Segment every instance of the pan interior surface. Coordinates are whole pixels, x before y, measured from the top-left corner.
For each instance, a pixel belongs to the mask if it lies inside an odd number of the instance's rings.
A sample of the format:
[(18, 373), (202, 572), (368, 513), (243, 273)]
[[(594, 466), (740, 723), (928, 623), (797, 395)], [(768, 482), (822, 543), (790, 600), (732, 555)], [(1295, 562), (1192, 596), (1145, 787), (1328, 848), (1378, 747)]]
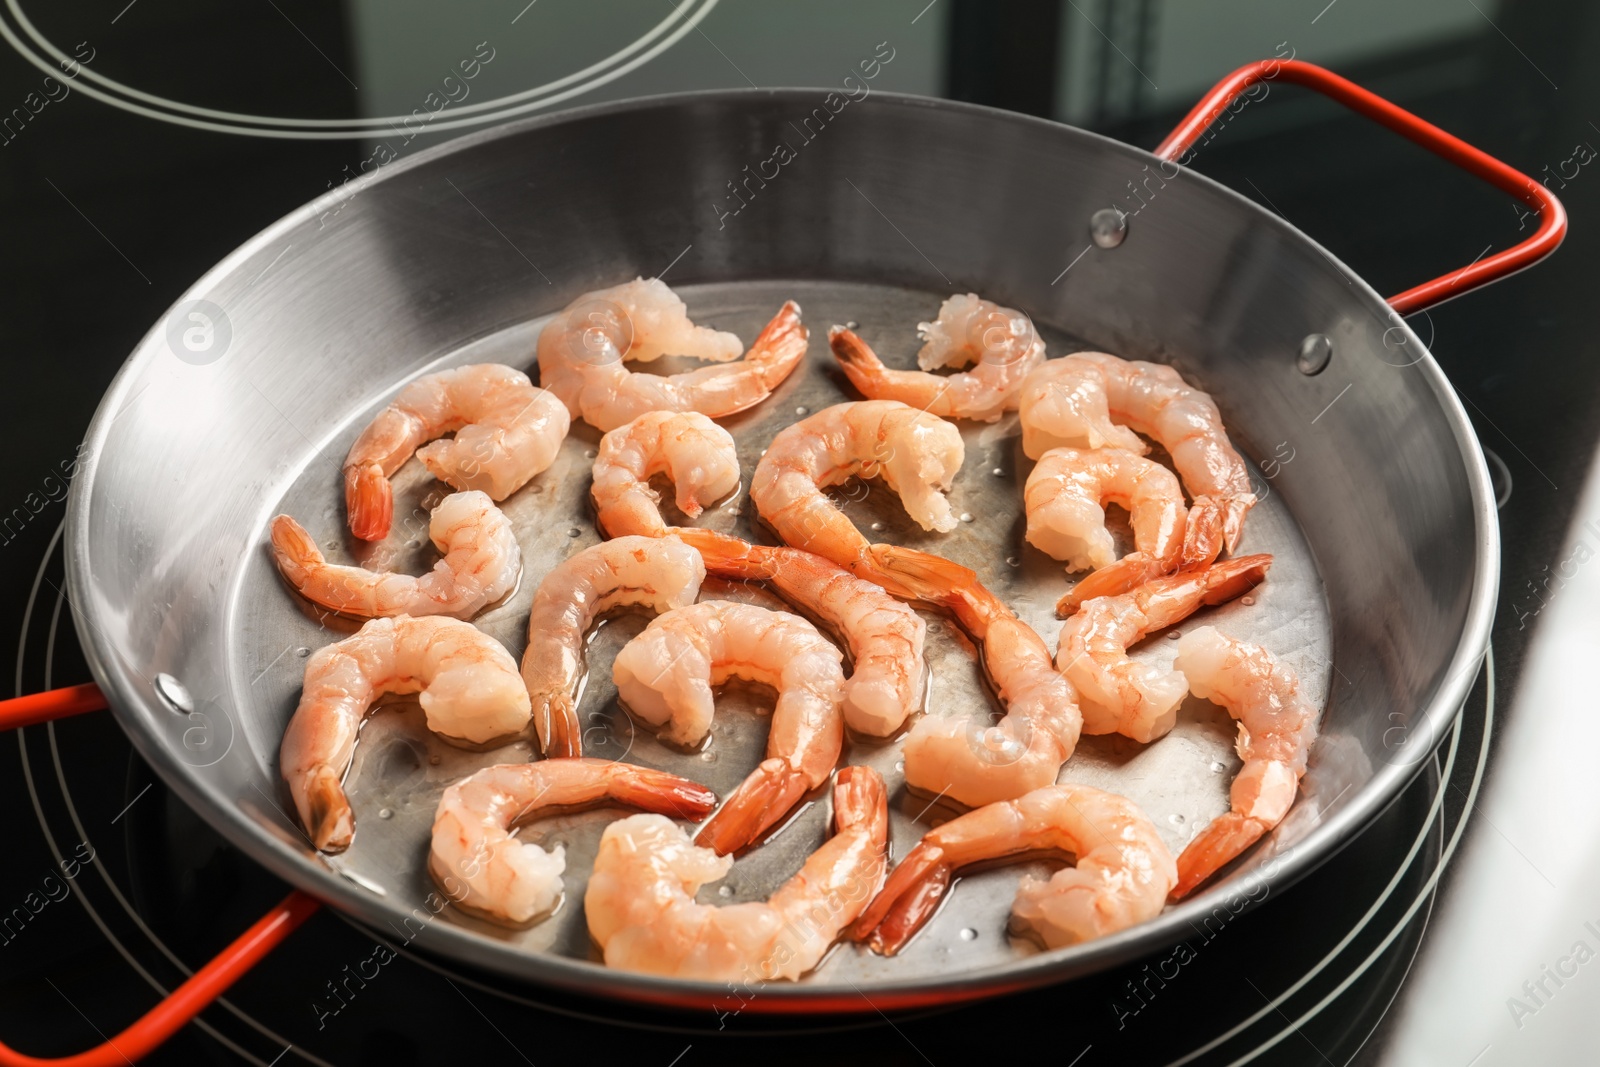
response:
[[(1063, 566), (1023, 541), (1022, 484), (1033, 464), (1022, 452), (1017, 417), (990, 424), (962, 422), (967, 457), (949, 498), (962, 523), (948, 535), (918, 529), (882, 481), (846, 483), (833, 496), (872, 539), (937, 551), (969, 567), (1055, 646), (1055, 601), (1071, 586)], [(428, 913), (427, 843), (433, 814), (445, 785), (484, 766), (537, 758), (529, 737), (470, 753), (428, 733), (414, 697), (388, 702), (366, 722), (347, 783), (359, 827), (350, 850), (325, 862), (359, 887), (380, 887), (386, 904)], [(824, 339), (826, 325), (852, 321), (885, 358), (909, 366), (918, 343), (914, 325), (934, 317), (945, 294), (865, 284), (767, 281), (682, 288), (695, 320), (751, 338), (785, 299), (798, 299), (814, 334), (806, 362), (767, 402), (724, 423), (737, 440), (745, 483), (775, 432), (826, 406), (858, 398), (834, 367)], [(1061, 778), (1125, 794), (1149, 813), (1173, 853), (1228, 804), (1228, 786), (1237, 767), (1234, 724), (1223, 710), (1190, 696), (1171, 735), (1147, 747), (1115, 735), (1084, 738)], [(233, 696), (262, 774), (274, 775), (279, 737), (297, 701), (307, 651), (355, 630), (356, 622), (327, 615), (286, 588), (262, 546), (249, 557), (235, 601), (230, 661)], [(763, 758), (772, 694), (733, 686), (721, 695), (711, 737), (699, 752), (685, 752), (663, 744), (619, 707), (609, 672), (614, 653), (649, 620), (625, 613), (604, 621), (589, 646), (589, 670), (580, 707), (585, 753), (663, 768), (728, 794)], [(1264, 481), (1239, 551), (1273, 553), (1271, 576), (1247, 600), (1204, 610), (1179, 627), (1210, 624), (1273, 649), (1297, 670), (1319, 706), (1328, 690), (1332, 649), (1327, 603), (1310, 549), (1289, 511)], [(805, 982), (845, 989), (960, 969), (997, 967), (1037, 953), (1035, 945), (1007, 935), (1007, 919), (1019, 877), (1043, 877), (1062, 860), (1042, 857), (964, 876), (941, 915), (899, 958), (885, 959), (857, 947), (839, 947)], [(426, 537), (428, 511), (448, 490), (412, 460), (396, 478), (395, 522), (388, 540), (363, 546), (347, 533), (340, 487), (342, 457), (375, 410), (365, 405), (303, 467), (262, 517), (282, 511), (302, 521), (335, 561), (420, 573), (438, 557)], [(501, 505), (517, 529), (525, 573), (516, 593), (474, 621), (519, 656), (527, 643), (527, 614), (537, 583), (560, 559), (600, 541), (588, 496), (590, 467), (600, 433), (577, 422), (554, 465)], [(448, 907), (433, 919), (507, 948), (595, 960), (581, 899), (602, 830), (621, 810), (610, 808), (535, 819), (519, 832), (523, 840), (566, 849), (565, 898), (552, 917), (523, 930), (508, 930)], [(825, 786), (781, 830), (737, 859), (729, 876), (700, 890), (709, 905), (766, 899), (828, 834), (831, 806)], [(985, 727), (1000, 708), (985, 684), (972, 644), (947, 617), (924, 611), (929, 626), (927, 715), (966, 717)], [(851, 737), (843, 759), (878, 769), (891, 789), (892, 855), (903, 856), (927, 829), (956, 813), (938, 798), (906, 790), (898, 742)], [(528, 367), (540, 320), (495, 333), (443, 358), (437, 368), (490, 360)], [(753, 540), (775, 542), (741, 489), (692, 523)], [(700, 597), (786, 606), (760, 584), (712, 581)], [(1296, 825), (1314, 825), (1322, 793), (1314, 760), (1305, 795), (1280, 840), (1293, 844)], [(1169, 668), (1177, 651), (1167, 633), (1145, 640), (1135, 656)], [(1052, 356), (1086, 347), (1041, 322)], [(1124, 520), (1119, 551), (1131, 549)], [(1336, 724), (1330, 723), (1328, 744), (1338, 745)], [(280, 786), (275, 800), (292, 812)]]
[[(1211, 886), (1133, 931), (1046, 954), (1005, 934), (1011, 894), (1023, 872), (1043, 873), (1060, 857), (970, 873), (904, 956), (887, 961), (844, 946), (806, 981), (767, 985), (751, 1010), (869, 1010), (950, 1000), (1067, 978), (1179, 940), (1254, 873), (1296, 877), (1320, 862), (1398, 795), (1458, 709), (1485, 647), (1497, 583), (1497, 532), (1486, 470), (1465, 415), (1431, 356), (1374, 291), (1300, 232), (1200, 175), (1084, 131), (984, 109), (879, 93), (830, 115), (816, 90), (700, 94), (588, 109), (485, 132), (396, 163), (285, 218), (210, 271), (143, 340), (97, 412), (69, 502), (66, 538), (70, 604), (93, 671), (137, 748), (182, 797), (268, 869), (356, 917), (471, 964), (589, 992), (700, 1006), (726, 988), (621, 974), (596, 965), (581, 914), (582, 883), (609, 810), (553, 815), (522, 830), (525, 839), (567, 846), (566, 898), (551, 920), (512, 932), (431, 905), (424, 860), (432, 808), (447, 781), (483, 765), (528, 757), (528, 742), (468, 753), (426, 735), (414, 702), (390, 701), (367, 721), (349, 779), (358, 824), (353, 849), (339, 858), (315, 855), (288, 814), (276, 754), (308, 654), (354, 627), (306, 608), (278, 579), (266, 551), (266, 523), (281, 510), (302, 521), (333, 560), (419, 572), (432, 562), (425, 510), (442, 492), (413, 459), (397, 476), (396, 529), (387, 543), (359, 548), (346, 538), (339, 467), (352, 438), (406, 381), (431, 369), (489, 359), (531, 369), (534, 338), (550, 315), (586, 291), (663, 273), (700, 320), (751, 340), (785, 298), (799, 300), (813, 337), (805, 365), (764, 404), (724, 422), (738, 441), (745, 483), (776, 430), (853, 394), (832, 365), (825, 328), (851, 321), (892, 366), (912, 366), (916, 330), (950, 294), (972, 291), (1033, 316), (1055, 356), (1083, 347), (1170, 364), (1215, 398), (1263, 498), (1247, 519), (1240, 552), (1273, 552), (1276, 563), (1252, 598), (1208, 610), (1177, 629), (1210, 623), (1285, 657), (1325, 709), (1303, 795), (1286, 822)], [(950, 499), (966, 520), (947, 536), (921, 532), (880, 482), (846, 484), (833, 495), (870, 538), (937, 551), (971, 567), (1055, 646), (1064, 569), (1024, 544), (1020, 487), (1029, 470), (1014, 419), (961, 425), (968, 453)], [(1235, 728), (1220, 709), (1191, 699), (1172, 735), (1147, 748), (1116, 738), (1085, 738), (1062, 777), (1123, 792), (1144, 806), (1174, 849), (1226, 805)], [(693, 754), (665, 749), (615, 707), (610, 659), (645, 620), (621, 614), (598, 629), (581, 710), (588, 751), (666, 768), (725, 792), (758, 761), (772, 694), (733, 687), (722, 696), (711, 746)], [(531, 594), (553, 563), (598, 539), (587, 499), (594, 430), (578, 423), (553, 466), (507, 502), (525, 557), (520, 588), (477, 622), (520, 655)], [(713, 904), (764, 898), (826, 834), (830, 803), (823, 794), (704, 896)], [(929, 614), (930, 709), (983, 722), (995, 710), (969, 642), (944, 619)], [(878, 767), (892, 785), (895, 856), (945, 809), (903, 790), (895, 745), (850, 740), (845, 759)], [(742, 493), (710, 510), (698, 523), (770, 542)], [(1112, 248), (1090, 241), (1090, 218), (1116, 206), (1127, 231)], [(776, 604), (764, 589), (708, 583), (705, 594)], [(216, 326), (214, 349), (185, 347), (196, 312)], [(1134, 654), (1169, 663), (1177, 644), (1158, 635)], [(1316, 375), (1296, 366), (1305, 344), (1333, 355)], [(782, 141), (793, 151), (775, 178), (760, 165)]]

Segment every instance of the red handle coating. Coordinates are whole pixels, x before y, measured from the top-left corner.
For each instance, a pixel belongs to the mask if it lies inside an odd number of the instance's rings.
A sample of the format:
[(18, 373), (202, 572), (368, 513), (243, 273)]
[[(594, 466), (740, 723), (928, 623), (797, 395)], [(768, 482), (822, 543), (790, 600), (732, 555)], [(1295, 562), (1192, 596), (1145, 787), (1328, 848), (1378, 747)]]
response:
[(320, 901), (298, 890), (288, 896), (144, 1016), (103, 1044), (84, 1052), (60, 1058), (41, 1058), (22, 1054), (0, 1044), (0, 1067), (118, 1067), (148, 1055), (212, 1002), (270, 952), (320, 907)]
[(0, 701), (0, 731), (31, 725), (105, 708), (107, 703), (100, 689), (93, 682)]
[(1281, 80), (1310, 88), (1377, 122), (1535, 208), (1540, 220), (1537, 232), (1519, 244), (1389, 298), (1388, 302), (1399, 315), (1412, 314), (1531, 266), (1555, 251), (1565, 236), (1568, 224), (1563, 205), (1547, 188), (1526, 175), (1392, 103), (1319, 66), (1291, 59), (1261, 61), (1243, 66), (1215, 84), (1153, 153), (1165, 161), (1183, 163), (1182, 157), (1240, 93), (1256, 83)]
[[(196, 1016), (321, 907), (319, 900), (297, 890), (288, 896), (139, 1020), (105, 1043), (82, 1053), (59, 1058), (42, 1058), (21, 1054), (0, 1043), (0, 1067), (116, 1067), (145, 1057)], [(0, 702), (0, 730), (8, 730), (100, 709), (107, 706), (103, 693), (92, 682)]]

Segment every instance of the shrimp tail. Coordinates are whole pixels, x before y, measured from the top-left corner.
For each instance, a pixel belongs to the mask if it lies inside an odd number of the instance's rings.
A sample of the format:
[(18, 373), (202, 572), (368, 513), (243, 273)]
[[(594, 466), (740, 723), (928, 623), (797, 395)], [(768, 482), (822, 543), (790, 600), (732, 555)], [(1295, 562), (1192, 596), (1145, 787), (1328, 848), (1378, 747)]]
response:
[(917, 845), (894, 869), (883, 888), (846, 934), (851, 940), (867, 942), (874, 952), (886, 956), (896, 955), (932, 916), (949, 890), (953, 876), (953, 867), (938, 846), (924, 842)]
[(1200, 570), (1185, 572), (1149, 584), (1133, 592), (1147, 620), (1147, 632), (1167, 627), (1187, 617), (1204, 605), (1218, 605), (1248, 592), (1264, 579), (1273, 559), (1270, 554), (1255, 554), (1220, 561)]
[(314, 539), (298, 522), (288, 515), (281, 514), (273, 518), (270, 529), (270, 538), (274, 557), (281, 574), (297, 590), (303, 590), (309, 579), (308, 571), (323, 564), (324, 558)]
[(1165, 574), (1168, 568), (1143, 553), (1134, 552), (1086, 576), (1058, 601), (1056, 610), (1058, 617), (1065, 618), (1075, 613), (1082, 604), (1096, 597), (1120, 595)]
[(313, 844), (318, 850), (331, 853), (344, 851), (350, 845), (353, 835), (353, 813), (341, 782), (341, 776), (336, 768), (322, 763), (306, 772), (309, 780), (306, 792), (307, 806), (305, 813), (308, 832)]
[(566, 694), (534, 696), (534, 723), (545, 759), (581, 757), (581, 731), (575, 708), (570, 698)]
[(391, 484), (378, 463), (369, 463), (345, 467), (345, 495), (350, 527), (354, 536), (365, 541), (381, 540), (388, 535), (393, 513), (393, 493)]
[(977, 586), (977, 576), (973, 570), (940, 556), (898, 546), (880, 544), (871, 546), (869, 558), (853, 569), (867, 571), (858, 575), (875, 582), (897, 596), (955, 609), (963, 594)]
[(852, 330), (841, 326), (834, 326), (829, 331), (828, 337), (831, 349), (840, 367), (857, 391), (871, 398), (880, 394), (887, 369), (869, 345)]
[(1263, 836), (1268, 827), (1262, 820), (1230, 811), (1218, 817), (1187, 845), (1177, 860), (1178, 881), (1168, 898), (1175, 901), (1186, 895)]
[(1233, 552), (1242, 536), (1244, 518), (1250, 509), (1258, 502), (1254, 493), (1239, 493), (1229, 495), (1222, 498), (1224, 544), (1229, 552)]
[(713, 818), (704, 825), (694, 841), (697, 845), (712, 849), (721, 857), (748, 845), (790, 811), (810, 787), (809, 778), (780, 756), (765, 760), (743, 781)]
[[(1231, 549), (1233, 544), (1227, 542), (1225, 523), (1227, 518), (1223, 501), (1215, 497), (1203, 495), (1195, 497), (1187, 515), (1184, 541), (1179, 559), (1179, 570), (1197, 569), (1209, 565), (1219, 556), (1225, 545)], [(1236, 528), (1234, 540), (1237, 540), (1238, 532)]]
[(866, 827), (876, 841), (883, 842), (887, 840), (888, 824), (886, 785), (878, 772), (867, 766), (851, 766), (841, 769), (836, 775), (833, 796), (834, 818), (836, 833), (857, 827)]
[(768, 579), (774, 576), (777, 566), (776, 557), (764, 546), (754, 545), (735, 537), (704, 528), (675, 528), (674, 534), (699, 552), (709, 572), (723, 578), (750, 579)]
[(785, 302), (773, 318), (752, 343), (745, 357), (746, 362), (756, 368), (764, 388), (770, 391), (789, 376), (802, 360), (808, 347), (809, 331), (801, 321), (801, 309), (797, 302), (790, 300)]
[(608, 793), (613, 798), (641, 810), (686, 819), (701, 819), (713, 810), (717, 801), (716, 794), (700, 784), (667, 772), (637, 765), (617, 763), (614, 767)]

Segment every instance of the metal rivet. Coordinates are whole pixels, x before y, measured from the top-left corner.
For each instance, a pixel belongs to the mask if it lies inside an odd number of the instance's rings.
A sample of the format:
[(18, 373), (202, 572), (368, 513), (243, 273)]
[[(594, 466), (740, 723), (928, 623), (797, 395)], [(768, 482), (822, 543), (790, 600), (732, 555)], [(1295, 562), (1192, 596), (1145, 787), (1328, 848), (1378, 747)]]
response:
[(1324, 370), (1330, 361), (1333, 348), (1331, 340), (1325, 334), (1315, 333), (1307, 336), (1301, 343), (1296, 363), (1299, 370), (1305, 375), (1312, 376)]
[(154, 685), (157, 692), (168, 706), (170, 710), (187, 716), (195, 711), (191, 695), (185, 686), (173, 676), (165, 673), (158, 673), (155, 678)]
[(1095, 212), (1090, 218), (1090, 231), (1092, 239), (1097, 246), (1103, 249), (1110, 249), (1118, 246), (1124, 241), (1127, 234), (1126, 214), (1115, 208), (1106, 208)]

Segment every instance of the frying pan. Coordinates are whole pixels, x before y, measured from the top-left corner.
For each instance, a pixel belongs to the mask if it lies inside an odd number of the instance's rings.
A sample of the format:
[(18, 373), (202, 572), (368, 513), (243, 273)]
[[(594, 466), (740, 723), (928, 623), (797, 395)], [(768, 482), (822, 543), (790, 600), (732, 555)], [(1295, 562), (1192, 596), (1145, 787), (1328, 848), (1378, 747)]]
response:
[[(1258, 469), (1258, 496), (1240, 551), (1273, 551), (1275, 570), (1252, 599), (1213, 609), (1206, 621), (1268, 644), (1297, 667), (1327, 709), (1303, 795), (1289, 819), (1213, 884), (1143, 926), (1069, 949), (1041, 953), (1003, 934), (1017, 867), (971, 875), (905, 956), (887, 961), (847, 946), (804, 981), (737, 990), (744, 1011), (862, 1011), (957, 1001), (1065, 979), (1156, 950), (1260, 900), (1325, 861), (1400, 793), (1460, 707), (1486, 647), (1498, 576), (1497, 520), (1483, 455), (1449, 384), (1403, 317), (1531, 264), (1557, 248), (1567, 227), (1560, 203), (1534, 181), (1325, 70), (1275, 60), (1243, 67), (1216, 86), (1154, 154), (1051, 122), (959, 104), (879, 93), (853, 100), (821, 90), (698, 93), (582, 109), (468, 136), (355, 181), (282, 219), (207, 273), (139, 345), (100, 404), (70, 497), (66, 536), (70, 602), (97, 684), (10, 702), (3, 725), (25, 725), (107, 703), (137, 748), (184, 800), (296, 892), (117, 1042), (125, 1053), (149, 1051), (323, 904), (423, 948), (514, 977), (592, 994), (689, 1008), (728, 1000), (728, 986), (619, 974), (596, 963), (581, 920), (581, 887), (599, 830), (614, 813), (586, 812), (540, 822), (529, 834), (568, 846), (567, 903), (531, 931), (504, 931), (438, 906), (423, 868), (427, 824), (444, 783), (483, 764), (531, 757), (527, 741), (475, 754), (428, 737), (415, 707), (399, 702), (368, 720), (351, 774), (357, 843), (342, 857), (316, 855), (287, 814), (275, 757), (308, 651), (339, 636), (340, 624), (295, 601), (276, 579), (263, 547), (268, 516), (289, 510), (342, 558), (391, 567), (423, 566), (419, 534), (438, 488), (410, 466), (397, 477), (396, 534), (372, 549), (345, 540), (337, 468), (352, 437), (405, 381), (432, 368), (492, 359), (529, 367), (538, 328), (578, 294), (637, 276), (666, 274), (699, 320), (750, 337), (785, 297), (798, 298), (814, 331), (848, 320), (888, 359), (909, 359), (915, 324), (951, 293), (972, 290), (1031, 314), (1056, 354), (1086, 346), (1171, 363), (1216, 398), (1238, 446)], [(1332, 97), (1503, 189), (1539, 213), (1529, 241), (1387, 300), (1289, 224), (1189, 169), (1201, 136), (1277, 82), (1296, 82)], [(964, 523), (944, 538), (911, 528), (889, 491), (868, 485), (840, 502), (874, 537), (934, 549), (970, 566), (1052, 640), (1051, 606), (1067, 583), (1059, 565), (1022, 547), (1019, 486), (1027, 471), (1014, 420), (962, 426), (969, 457), (951, 498)], [(1190, 702), (1173, 737), (1146, 749), (1111, 738), (1086, 739), (1064, 774), (1133, 796), (1174, 845), (1226, 806), (1232, 726), (1216, 709)], [(556, 464), (505, 505), (519, 529), (527, 574), (516, 596), (477, 622), (520, 652), (531, 588), (554, 562), (597, 539), (585, 502), (595, 432), (576, 426)], [(764, 732), (755, 697), (729, 694), (710, 750), (674, 754), (617, 712), (602, 668), (584, 696), (587, 752), (661, 765), (725, 791), (758, 760)], [(806, 366), (762, 405), (729, 421), (747, 475), (773, 432), (811, 410), (852, 397), (816, 333)], [(824, 801), (741, 860), (716, 901), (764, 898), (827, 833)], [(969, 647), (945, 621), (930, 629), (931, 714), (982, 716), (990, 709)], [(895, 746), (853, 742), (847, 754), (890, 778), (897, 855), (938, 812), (903, 790)], [(742, 494), (707, 515), (709, 526), (764, 536)], [(601, 628), (590, 655), (599, 666), (642, 623), (622, 617)], [(708, 586), (708, 593), (762, 600), (761, 588)], [(1153, 639), (1138, 655), (1171, 662), (1172, 643)]]

